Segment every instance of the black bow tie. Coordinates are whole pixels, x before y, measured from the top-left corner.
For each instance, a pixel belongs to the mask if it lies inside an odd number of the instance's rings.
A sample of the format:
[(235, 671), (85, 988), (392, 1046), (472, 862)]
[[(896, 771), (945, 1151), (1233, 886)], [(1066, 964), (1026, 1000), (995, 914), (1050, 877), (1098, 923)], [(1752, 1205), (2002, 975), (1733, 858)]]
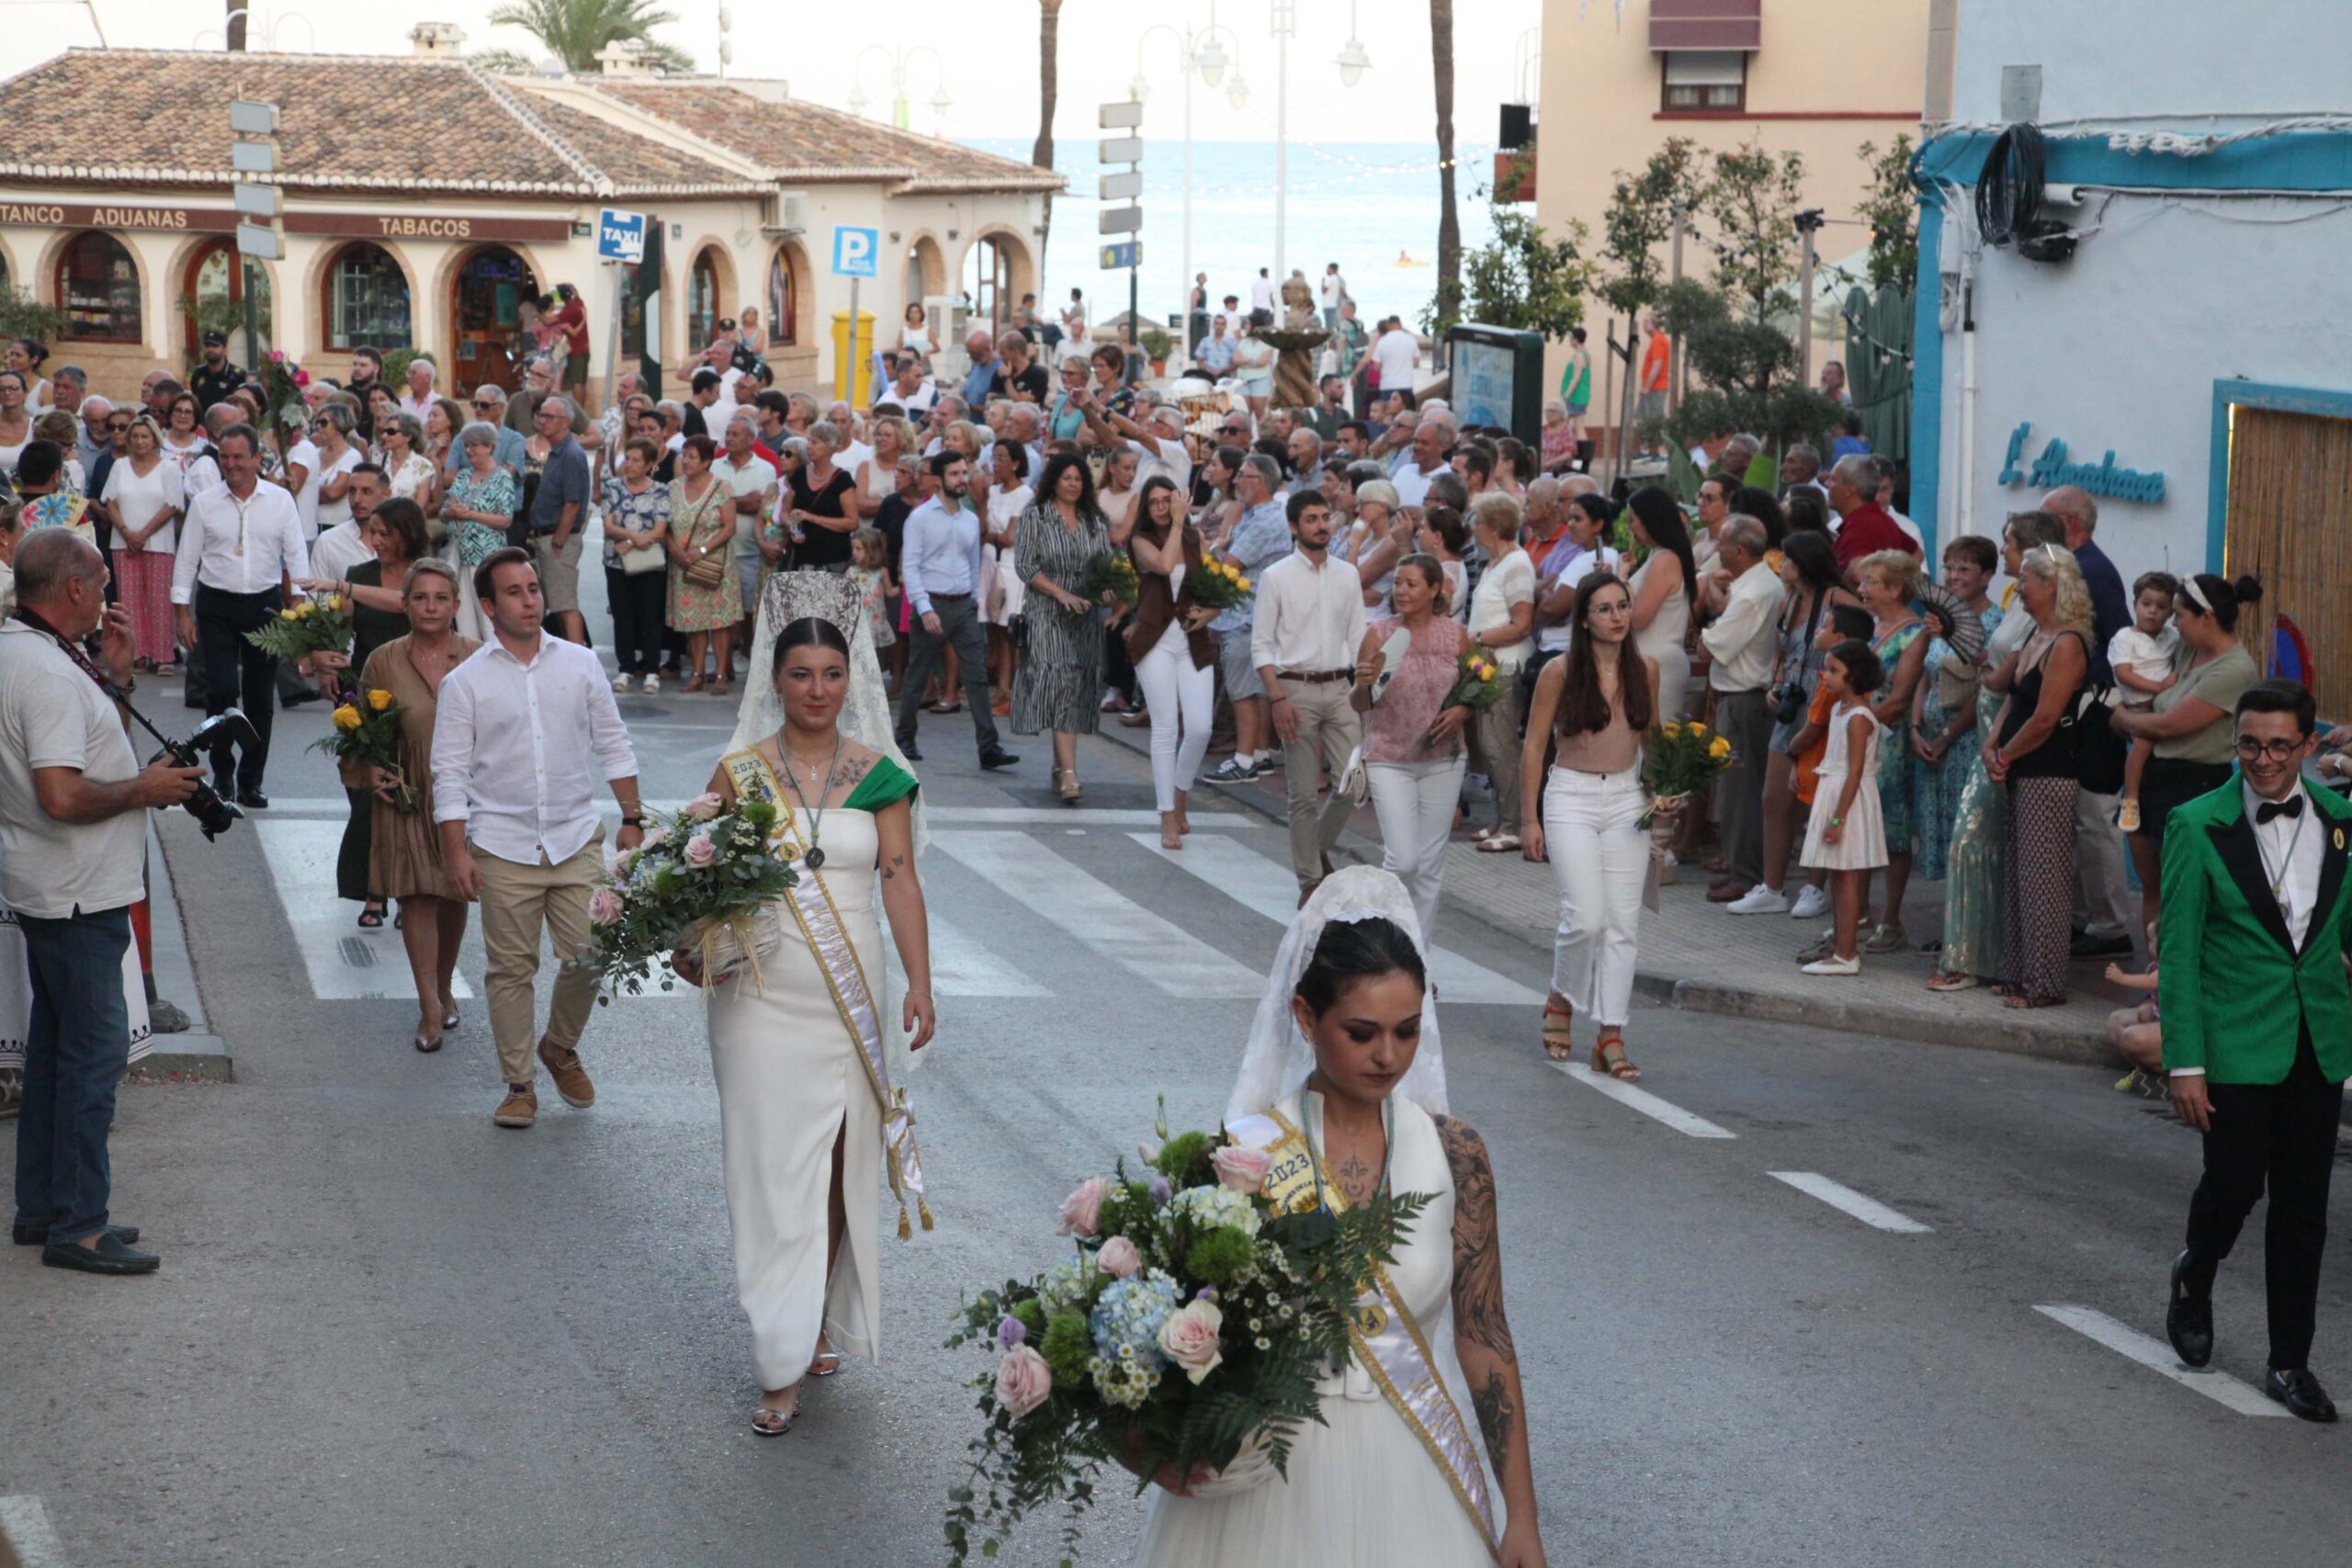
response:
[(2283, 801), (2261, 803), (2256, 808), (2256, 826), (2267, 825), (2277, 817), (2300, 818), (2304, 810), (2304, 798), (2300, 791)]

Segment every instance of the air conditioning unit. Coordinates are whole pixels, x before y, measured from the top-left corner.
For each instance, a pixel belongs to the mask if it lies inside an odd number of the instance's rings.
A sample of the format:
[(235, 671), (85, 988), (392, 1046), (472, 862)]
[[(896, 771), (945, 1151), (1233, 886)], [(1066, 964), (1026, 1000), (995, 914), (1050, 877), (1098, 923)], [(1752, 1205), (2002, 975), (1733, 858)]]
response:
[(929, 332), (934, 344), (939, 346), (960, 345), (966, 331), (967, 310), (960, 296), (935, 295), (926, 297), (922, 300)]
[(808, 227), (808, 199), (806, 192), (788, 192), (779, 194), (779, 226), (786, 233), (796, 234), (805, 232)]

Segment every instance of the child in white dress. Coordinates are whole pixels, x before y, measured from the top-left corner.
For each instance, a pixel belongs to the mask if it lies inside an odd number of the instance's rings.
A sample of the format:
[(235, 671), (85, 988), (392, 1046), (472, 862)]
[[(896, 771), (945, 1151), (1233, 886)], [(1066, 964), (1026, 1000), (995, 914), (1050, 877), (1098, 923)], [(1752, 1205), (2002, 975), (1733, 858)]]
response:
[[(2171, 667), (2180, 636), (2171, 623), (2179, 589), (2177, 580), (2164, 572), (2144, 573), (2134, 584), (2134, 622), (2118, 631), (2110, 640), (2108, 656), (2122, 708), (2138, 711), (2152, 710), (2157, 694), (2174, 685), (2178, 678)], [(2143, 739), (2132, 741), (2127, 758), (2119, 825), (2127, 833), (2139, 831), (2141, 784), (2146, 765), (2153, 754), (2154, 741)]]
[(1888, 864), (1887, 847), (1876, 781), (1883, 728), (1870, 708), (1869, 698), (1884, 682), (1883, 665), (1866, 641), (1851, 639), (1840, 643), (1826, 655), (1820, 683), (1836, 704), (1829, 719), (1827, 741), (1801, 860), (1804, 866), (1830, 872), (1835, 940), (1831, 955), (1804, 966), (1804, 974), (1831, 977), (1860, 974), (1858, 938), (1864, 891), (1871, 873)]

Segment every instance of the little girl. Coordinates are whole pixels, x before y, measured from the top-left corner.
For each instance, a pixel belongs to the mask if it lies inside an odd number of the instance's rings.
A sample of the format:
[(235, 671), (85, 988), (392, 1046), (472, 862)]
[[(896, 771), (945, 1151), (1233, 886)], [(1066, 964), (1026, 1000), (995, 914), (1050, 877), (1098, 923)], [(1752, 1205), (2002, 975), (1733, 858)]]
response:
[(856, 529), (852, 536), (853, 564), (846, 575), (860, 590), (861, 603), (871, 631), (873, 644), (877, 650), (893, 645), (897, 637), (887, 611), (887, 601), (896, 591), (888, 568), (888, 541), (881, 530), (869, 525)]
[(2162, 1064), (2163, 1050), (2160, 1015), (2155, 996), (2158, 986), (2158, 925), (2153, 922), (2146, 928), (2149, 964), (2143, 975), (2131, 976), (2110, 962), (2104, 976), (2114, 985), (2146, 994), (2149, 999), (2139, 1004), (2111, 1010), (2105, 1028), (2109, 1043), (2131, 1063), (2131, 1070), (2113, 1086), (2120, 1090), (2137, 1089), (2144, 1095), (2163, 1095), (2169, 1092)]
[[(2180, 584), (2167, 573), (2151, 571), (2134, 581), (2134, 624), (2119, 630), (2110, 640), (2108, 657), (2123, 708), (2143, 711), (2153, 708), (2156, 694), (2172, 686), (2177, 678), (2170, 670), (2179, 634), (2170, 624)], [(2133, 741), (2127, 755), (2119, 826), (2126, 833), (2139, 831), (2141, 782), (2154, 742), (2143, 739)]]
[(1858, 938), (1865, 886), (1871, 872), (1887, 865), (1887, 849), (1876, 781), (1882, 728), (1868, 702), (1885, 679), (1882, 663), (1866, 640), (1841, 641), (1826, 658), (1819, 685), (1836, 700), (1801, 862), (1805, 868), (1826, 868), (1831, 874), (1834, 921), (1831, 954), (1804, 966), (1805, 975), (1845, 977), (1860, 974)]

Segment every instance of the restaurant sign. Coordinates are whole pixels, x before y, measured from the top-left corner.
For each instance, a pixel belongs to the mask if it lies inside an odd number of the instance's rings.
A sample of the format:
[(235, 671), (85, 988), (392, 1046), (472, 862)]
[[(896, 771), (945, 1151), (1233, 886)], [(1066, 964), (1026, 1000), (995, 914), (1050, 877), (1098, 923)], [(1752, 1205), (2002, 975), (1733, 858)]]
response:
[(2039, 491), (2074, 485), (2095, 496), (2153, 503), (2165, 500), (2165, 475), (2160, 471), (2140, 471), (2116, 466), (2114, 450), (2108, 449), (2099, 462), (2069, 462), (2069, 449), (2063, 438), (2050, 438), (2029, 465), (2025, 463), (2025, 447), (2031, 430), (2030, 422), (2021, 422), (2012, 430), (1997, 482), (2005, 486), (2027, 484)]
[[(492, 215), (416, 212), (287, 211), (283, 220), (288, 232), (334, 238), (533, 243), (561, 243), (571, 237), (569, 217), (537, 219)], [(97, 230), (232, 233), (239, 218), (234, 209), (127, 203), (84, 204), (39, 202), (0, 202), (0, 225)]]

